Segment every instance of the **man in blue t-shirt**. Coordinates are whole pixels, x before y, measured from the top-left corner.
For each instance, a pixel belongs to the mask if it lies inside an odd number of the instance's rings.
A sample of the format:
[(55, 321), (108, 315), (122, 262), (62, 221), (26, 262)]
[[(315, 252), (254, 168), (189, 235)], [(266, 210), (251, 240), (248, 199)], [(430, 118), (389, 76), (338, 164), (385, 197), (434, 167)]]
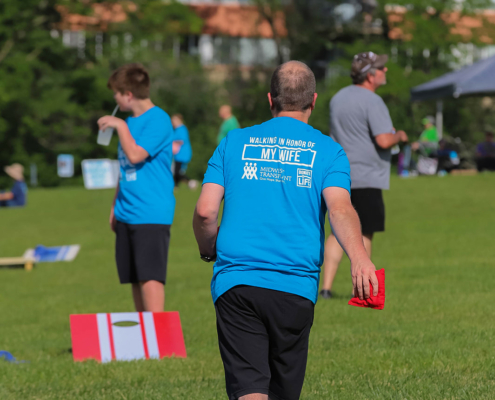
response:
[[(320, 267), (323, 262), (325, 213), (328, 207), (331, 228), (350, 257), (354, 290), (361, 299), (368, 298), (371, 281), (374, 295), (378, 293), (378, 284), (372, 264), (363, 245), (358, 217), (350, 202), (350, 169), (348, 160), (341, 146), (307, 124), (317, 99), (315, 76), (304, 63), (292, 61), (278, 67), (273, 74), (268, 98), (274, 118), (260, 125), (231, 131), (218, 147), (210, 160), (194, 215), (193, 226), (203, 261), (215, 261), (211, 289), (216, 311), (219, 346), (225, 370), (227, 391), (230, 399), (299, 399), (306, 367), (309, 333), (313, 321), (314, 305), (317, 299)], [(222, 199), (224, 203), (222, 221), (217, 235), (217, 219)]]
[(124, 120), (111, 116), (100, 117), (98, 124), (101, 130), (111, 127), (116, 128), (119, 138), (118, 154), (120, 165), (120, 177), (110, 215), (110, 226), (116, 234), (116, 255), (117, 267), (121, 283), (131, 283), (134, 302), (137, 311), (159, 312), (164, 310), (165, 293), (164, 286), (166, 279), (167, 260), (171, 225), (174, 217), (175, 201), (173, 193), (174, 184), (171, 170), (173, 129), (169, 115), (149, 100), (149, 75), (141, 64), (127, 64), (114, 71), (107, 84), (114, 92), (114, 97), (121, 111), (130, 111), (133, 115)]
[(5, 167), (4, 170), (14, 181), (12, 188), (7, 192), (0, 193), (0, 206), (5, 207), (21, 207), (26, 204), (27, 194), (28, 189), (24, 179), (23, 170), (24, 172), (24, 167), (18, 163), (13, 164)]
[(174, 114), (171, 118), (172, 124), (174, 128), (173, 146), (174, 162), (175, 162), (174, 177), (175, 186), (177, 187), (182, 180), (189, 182), (189, 178), (186, 175), (187, 166), (192, 157), (192, 150), (187, 127), (184, 124), (182, 114)]

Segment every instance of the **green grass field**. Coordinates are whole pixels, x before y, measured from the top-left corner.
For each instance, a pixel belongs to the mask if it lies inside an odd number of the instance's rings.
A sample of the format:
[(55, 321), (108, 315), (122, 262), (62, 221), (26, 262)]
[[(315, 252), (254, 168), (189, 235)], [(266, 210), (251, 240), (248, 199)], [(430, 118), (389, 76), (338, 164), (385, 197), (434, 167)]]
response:
[[(471, 177), (420, 178), (408, 180), (392, 179), (392, 190), (386, 193), (387, 232), (376, 236), (373, 260), (378, 268), (385, 267), (387, 275), (387, 301), (384, 311), (357, 308), (346, 305), (351, 290), (348, 260), (341, 265), (335, 284), (336, 299), (317, 302), (306, 377), (301, 399), (495, 399), (495, 273), (495, 173)], [(13, 364), (0, 360), (0, 399), (225, 399), (223, 368), (217, 347), (214, 310), (210, 295), (211, 266), (199, 260), (191, 226), (192, 213), (199, 191), (192, 192), (183, 187), (177, 193), (177, 211), (172, 233), (165, 309), (180, 311), (188, 355), (188, 359), (166, 359), (159, 361), (114, 362), (103, 365), (96, 362), (73, 363), (70, 351), (69, 314), (133, 311), (130, 288), (119, 285), (113, 255), (114, 237), (107, 224), (112, 191), (89, 191), (79, 188), (31, 191), (26, 209), (1, 209), (0, 256), (20, 256), (27, 247), (38, 245), (82, 244), (81, 252), (75, 262), (38, 264), (32, 272), (16, 269), (0, 268), (0, 348), (29, 363)]]

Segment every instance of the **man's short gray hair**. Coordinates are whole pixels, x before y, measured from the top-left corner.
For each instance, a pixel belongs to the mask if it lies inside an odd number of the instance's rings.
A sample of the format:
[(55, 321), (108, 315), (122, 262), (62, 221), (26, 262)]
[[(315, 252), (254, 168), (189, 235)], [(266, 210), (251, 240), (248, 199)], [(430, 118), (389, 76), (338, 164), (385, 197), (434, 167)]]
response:
[(272, 76), (270, 93), (271, 95), (273, 106), (276, 112), (287, 111), (304, 111), (310, 108), (313, 102), (316, 89), (316, 82), (314, 74), (306, 64), (296, 61), (289, 61), (277, 67)]
[(370, 74), (373, 76), (375, 76), (376, 70), (376, 68), (372, 68), (364, 72), (357, 74), (355, 74), (351, 73), (351, 77), (353, 84), (362, 84), (366, 79), (368, 74)]

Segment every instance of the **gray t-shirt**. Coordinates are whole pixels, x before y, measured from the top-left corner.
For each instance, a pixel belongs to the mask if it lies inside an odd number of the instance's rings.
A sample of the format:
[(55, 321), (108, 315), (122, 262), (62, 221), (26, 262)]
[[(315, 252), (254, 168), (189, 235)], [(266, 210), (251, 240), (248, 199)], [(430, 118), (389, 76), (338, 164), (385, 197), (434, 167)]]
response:
[(379, 135), (393, 132), (393, 126), (388, 109), (380, 96), (369, 90), (355, 85), (351, 85), (340, 90), (330, 101), (330, 119), (331, 135), (345, 150), (351, 166), (351, 188), (370, 188), (389, 189), (390, 167), (391, 154), (389, 149), (385, 150), (377, 146), (373, 138)]

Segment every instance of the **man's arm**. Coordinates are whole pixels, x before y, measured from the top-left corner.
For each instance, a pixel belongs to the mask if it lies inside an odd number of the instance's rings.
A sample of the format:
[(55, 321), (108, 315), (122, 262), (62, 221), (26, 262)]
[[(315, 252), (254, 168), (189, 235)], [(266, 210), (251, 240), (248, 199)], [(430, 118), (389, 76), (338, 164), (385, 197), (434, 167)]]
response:
[(184, 141), (182, 140), (174, 140), (172, 143), (172, 154), (174, 155), (178, 154), (181, 148), (184, 143)]
[(388, 149), (392, 147), (401, 142), (407, 142), (408, 140), (407, 134), (402, 130), (395, 133), (385, 133), (375, 136), (375, 140), (378, 146), (384, 149)]
[(375, 267), (371, 261), (365, 249), (362, 236), (359, 218), (354, 208), (351, 203), (349, 192), (345, 189), (338, 187), (328, 187), (323, 190), (323, 194), (328, 210), (329, 219), (333, 233), (351, 261), (351, 273), (354, 290), (354, 294), (357, 294), (360, 299), (366, 299), (370, 297), (369, 286), (370, 281), (372, 283), (374, 296), (378, 295), (378, 281), (375, 274)]
[(200, 253), (206, 256), (216, 256), (216, 245), (219, 208), (224, 195), (224, 187), (220, 185), (212, 183), (205, 183), (202, 188), (202, 190), (195, 209), (193, 220), (193, 229), (198, 245)]
[(114, 127), (117, 131), (122, 149), (126, 155), (129, 161), (133, 164), (137, 164), (145, 160), (150, 154), (142, 147), (138, 145), (132, 136), (128, 127), (125, 121), (119, 118), (111, 116), (104, 116), (98, 120), (99, 129), (103, 130), (109, 127)]
[(13, 193), (9, 191), (10, 192), (0, 193), (0, 201), (12, 200), (14, 198), (14, 194)]

